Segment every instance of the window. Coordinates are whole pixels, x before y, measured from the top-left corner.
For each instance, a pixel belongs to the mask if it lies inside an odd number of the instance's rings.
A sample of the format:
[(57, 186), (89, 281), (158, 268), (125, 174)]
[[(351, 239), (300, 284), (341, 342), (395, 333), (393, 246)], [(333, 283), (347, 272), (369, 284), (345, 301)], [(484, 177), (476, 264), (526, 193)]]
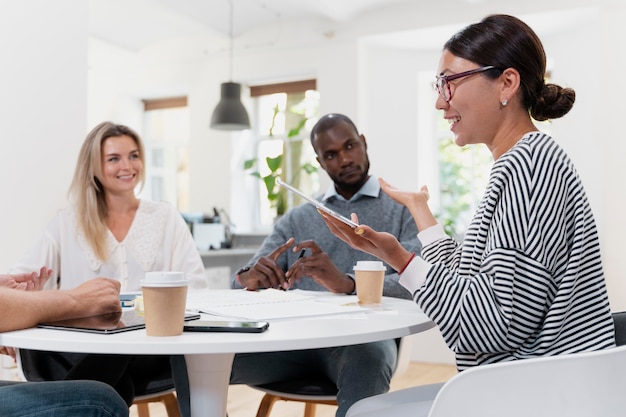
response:
[(443, 119), (442, 112), (434, 107), (434, 95), (432, 86), (434, 70), (419, 73), (418, 113), (421, 126), (418, 157), (419, 164), (424, 166), (420, 174), (420, 183), (428, 184), (431, 196), (431, 206), (438, 221), (449, 235), (462, 238), (486, 187), (492, 162), (491, 154), (486, 146), (478, 145), (460, 147), (455, 143), (447, 121)]
[(252, 176), (254, 181), (246, 181), (253, 198), (250, 205), (256, 209), (249, 211), (254, 218), (249, 220), (254, 229), (266, 230), (271, 227), (277, 216), (283, 214), (287, 209), (301, 203), (292, 195), (274, 184), (277, 177), (311, 194), (319, 189), (318, 167), (313, 150), (309, 142), (309, 132), (317, 118), (319, 95), (316, 90), (315, 79), (297, 82), (257, 86), (251, 87), (251, 95), (254, 101), (254, 129), (248, 140), (250, 152), (242, 161), (239, 166), (243, 168), (248, 179)]
[(151, 199), (157, 201), (165, 201), (174, 205), (180, 211), (187, 211), (189, 207), (189, 193), (188, 147), (190, 135), (189, 114), (186, 97), (181, 97), (157, 100), (144, 100), (144, 138), (146, 149), (146, 171), (147, 175), (145, 187), (143, 192)]

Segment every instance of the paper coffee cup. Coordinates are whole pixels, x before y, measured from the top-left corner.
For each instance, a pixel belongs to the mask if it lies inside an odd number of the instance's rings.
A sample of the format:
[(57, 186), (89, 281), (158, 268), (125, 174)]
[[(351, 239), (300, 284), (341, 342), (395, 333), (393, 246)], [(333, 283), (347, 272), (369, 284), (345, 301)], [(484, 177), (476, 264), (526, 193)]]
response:
[(381, 304), (386, 267), (379, 261), (358, 261), (356, 265), (353, 268), (355, 275), (356, 292), (359, 304)]
[(146, 324), (146, 334), (150, 336), (173, 336), (182, 334), (183, 329), (187, 295), (187, 291), (189, 283), (183, 272), (156, 271), (146, 273), (144, 280), (141, 281), (143, 300), (144, 315)]

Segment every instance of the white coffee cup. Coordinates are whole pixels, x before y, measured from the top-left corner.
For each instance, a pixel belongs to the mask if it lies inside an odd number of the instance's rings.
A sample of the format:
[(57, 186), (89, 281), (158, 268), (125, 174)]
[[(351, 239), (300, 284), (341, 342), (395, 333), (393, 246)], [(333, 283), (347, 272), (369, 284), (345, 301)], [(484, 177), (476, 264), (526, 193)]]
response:
[(189, 280), (186, 281), (184, 272), (158, 271), (147, 272), (141, 283), (143, 296), (144, 315), (146, 324), (146, 334), (150, 336), (173, 336), (182, 334), (183, 329), (187, 295)]
[(368, 305), (369, 304), (381, 304), (384, 284), (384, 280), (386, 268), (382, 262), (378, 261), (358, 261), (356, 265), (353, 268), (355, 275), (355, 281), (357, 297), (360, 304)]

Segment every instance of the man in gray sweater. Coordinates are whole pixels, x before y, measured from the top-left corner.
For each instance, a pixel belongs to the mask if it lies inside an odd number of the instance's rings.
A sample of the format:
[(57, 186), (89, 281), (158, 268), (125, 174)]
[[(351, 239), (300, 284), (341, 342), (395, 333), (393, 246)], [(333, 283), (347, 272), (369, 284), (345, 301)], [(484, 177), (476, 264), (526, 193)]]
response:
[[(306, 203), (291, 210), (278, 220), (274, 229), (248, 264), (237, 272), (232, 280), (232, 287), (253, 290), (260, 288), (292, 288), (350, 294), (355, 294), (355, 284), (351, 270), (358, 260), (379, 260), (358, 250), (353, 249), (332, 235), (313, 205)], [(322, 117), (311, 130), (311, 142), (321, 166), (333, 180), (333, 184), (319, 200), (332, 209), (347, 217), (353, 213), (376, 230), (383, 230), (395, 236), (405, 248), (418, 254), (421, 247), (417, 237), (418, 230), (408, 209), (396, 203), (381, 191), (377, 180), (369, 175), (369, 163), (366, 140), (349, 118), (340, 114), (329, 114)], [(274, 382), (301, 379), (316, 375), (325, 375), (339, 387), (337, 417), (343, 417), (350, 406), (359, 399), (387, 392), (397, 358), (397, 344), (393, 340), (358, 345), (297, 351), (237, 354), (234, 360), (230, 383), (258, 385)], [(383, 295), (410, 299), (410, 294), (398, 282), (398, 273), (388, 266)], [(298, 257), (303, 248), (306, 256)]]

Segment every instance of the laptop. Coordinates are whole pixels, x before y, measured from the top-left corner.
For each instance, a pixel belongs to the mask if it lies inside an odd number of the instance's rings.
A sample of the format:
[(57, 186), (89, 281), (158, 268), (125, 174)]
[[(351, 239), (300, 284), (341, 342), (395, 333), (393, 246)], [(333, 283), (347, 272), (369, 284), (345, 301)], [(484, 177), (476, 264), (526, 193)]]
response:
[[(39, 324), (37, 327), (41, 328), (84, 332), (102, 334), (113, 334), (145, 328), (145, 322), (144, 317), (140, 315), (133, 309), (129, 309), (119, 313), (111, 314), (59, 321)], [(195, 320), (200, 318), (200, 314), (194, 313), (185, 313), (185, 321)]]

